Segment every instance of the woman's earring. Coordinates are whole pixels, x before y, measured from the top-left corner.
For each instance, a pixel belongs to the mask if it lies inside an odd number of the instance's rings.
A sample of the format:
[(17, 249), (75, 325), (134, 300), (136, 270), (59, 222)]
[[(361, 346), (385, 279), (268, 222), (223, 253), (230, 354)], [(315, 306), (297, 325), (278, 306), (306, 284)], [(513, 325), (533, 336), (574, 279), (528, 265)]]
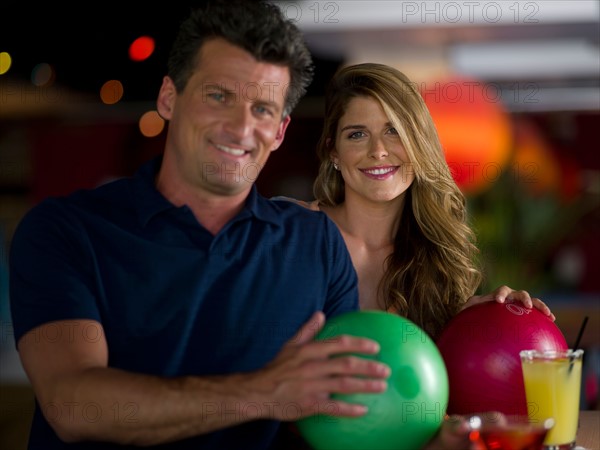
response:
[(339, 171), (339, 166), (338, 164), (334, 162), (333, 164), (334, 168), (334, 169)]

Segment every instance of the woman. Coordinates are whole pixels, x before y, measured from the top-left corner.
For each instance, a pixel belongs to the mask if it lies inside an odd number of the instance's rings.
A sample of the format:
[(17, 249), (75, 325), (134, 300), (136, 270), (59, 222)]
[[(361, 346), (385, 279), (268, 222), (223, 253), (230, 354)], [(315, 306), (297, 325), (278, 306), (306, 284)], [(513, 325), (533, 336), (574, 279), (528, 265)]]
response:
[[(320, 161), (320, 170), (314, 184), (315, 202), (299, 202), (312, 209), (324, 211), (337, 225), (346, 243), (359, 279), (359, 299), (361, 309), (378, 309), (396, 312), (412, 320), (436, 339), (449, 320), (463, 308), (486, 301), (520, 300), (529, 308), (534, 306), (554, 320), (554, 316), (540, 299), (532, 299), (526, 291), (515, 291), (505, 285), (484, 296), (473, 295), (481, 282), (481, 274), (475, 262), (478, 253), (473, 232), (467, 222), (466, 200), (454, 181), (444, 157), (434, 124), (421, 96), (404, 74), (389, 66), (369, 63), (344, 67), (335, 74), (327, 90), (324, 126), (317, 150)], [(439, 434), (426, 448), (470, 448), (468, 440), (468, 425), (465, 418), (453, 417), (446, 421)]]
[(368, 63), (344, 67), (334, 75), (327, 90), (324, 126), (317, 150), (320, 161), (320, 169), (314, 184), (315, 201), (304, 206), (323, 211), (337, 224), (346, 243), (359, 278), (360, 309), (382, 309), (403, 315), (422, 327), (435, 339), (448, 321), (464, 307), (485, 301), (521, 300), (527, 307), (535, 306), (554, 320), (549, 308), (539, 299), (532, 299), (526, 291), (516, 291), (504, 286), (485, 296), (473, 296), (481, 280), (481, 274), (475, 263), (478, 251), (473, 232), (467, 222), (466, 200), (454, 181), (444, 157), (435, 127), (424, 101), (412, 82), (401, 72), (386, 65)]

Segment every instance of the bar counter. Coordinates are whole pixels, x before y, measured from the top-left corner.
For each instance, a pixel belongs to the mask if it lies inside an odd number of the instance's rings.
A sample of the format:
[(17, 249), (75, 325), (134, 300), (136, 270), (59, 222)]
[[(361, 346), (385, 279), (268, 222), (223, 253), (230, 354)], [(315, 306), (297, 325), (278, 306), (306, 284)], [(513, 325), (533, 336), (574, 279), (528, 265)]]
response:
[(600, 410), (585, 410), (580, 412), (579, 425), (576, 441), (577, 449), (594, 450), (600, 450)]

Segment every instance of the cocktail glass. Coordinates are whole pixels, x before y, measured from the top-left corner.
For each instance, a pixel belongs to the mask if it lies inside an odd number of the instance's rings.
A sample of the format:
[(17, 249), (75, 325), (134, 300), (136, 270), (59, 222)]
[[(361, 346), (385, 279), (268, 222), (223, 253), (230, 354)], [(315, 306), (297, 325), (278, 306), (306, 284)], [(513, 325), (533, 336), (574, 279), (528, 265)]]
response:
[(470, 440), (477, 446), (478, 450), (541, 450), (543, 447), (543, 442), (547, 434), (554, 424), (554, 419), (548, 418), (542, 421), (532, 421), (527, 415), (515, 415), (509, 416), (495, 415), (489, 418), (484, 415), (473, 416), (469, 420), (470, 430)]
[(583, 350), (570, 350), (564, 351), (546, 351), (526, 350), (520, 352), (527, 404), (528, 414), (531, 420), (542, 420), (549, 416), (555, 420), (555, 424), (544, 440), (544, 450), (565, 450), (574, 448), (578, 424), (580, 391), (581, 386)]

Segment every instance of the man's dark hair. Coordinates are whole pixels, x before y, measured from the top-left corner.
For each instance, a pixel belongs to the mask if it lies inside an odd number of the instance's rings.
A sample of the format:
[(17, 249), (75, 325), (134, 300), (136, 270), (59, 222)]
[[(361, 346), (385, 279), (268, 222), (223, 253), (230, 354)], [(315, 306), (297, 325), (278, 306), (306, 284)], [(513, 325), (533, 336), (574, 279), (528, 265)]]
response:
[(206, 41), (212, 38), (222, 38), (250, 53), (259, 61), (285, 66), (289, 68), (291, 78), (284, 106), (284, 115), (289, 115), (304, 94), (313, 77), (313, 65), (311, 55), (304, 42), (301, 32), (291, 21), (286, 18), (278, 6), (262, 1), (217, 0), (206, 2), (200, 7), (192, 11), (190, 15), (181, 25), (168, 60), (168, 75), (173, 81), (178, 92), (183, 91), (198, 61), (200, 54), (199, 50)]

